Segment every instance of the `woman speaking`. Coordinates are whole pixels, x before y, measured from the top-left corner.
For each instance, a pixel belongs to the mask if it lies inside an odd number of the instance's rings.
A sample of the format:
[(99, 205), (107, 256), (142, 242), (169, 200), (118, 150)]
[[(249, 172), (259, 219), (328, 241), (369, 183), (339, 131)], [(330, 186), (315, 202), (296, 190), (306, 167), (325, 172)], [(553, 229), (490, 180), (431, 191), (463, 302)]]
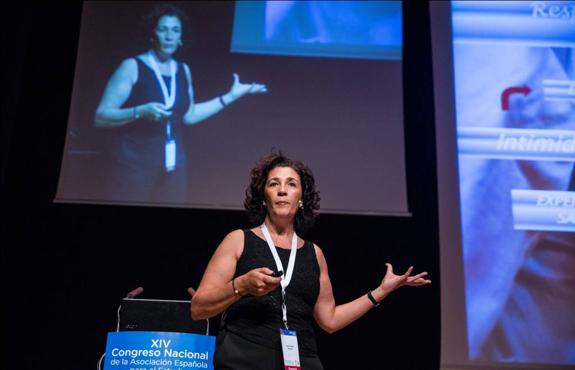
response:
[(404, 285), (418, 286), (429, 284), (425, 272), (413, 276), (411, 267), (402, 275), (394, 274), (392, 266), (387, 263), (387, 272), (379, 285), (353, 301), (340, 305), (335, 303), (326, 261), (321, 249), (311, 242), (300, 238), (296, 234), (311, 227), (319, 209), (319, 196), (312, 173), (303, 163), (289, 159), (281, 154), (273, 153), (260, 161), (251, 172), (250, 184), (246, 192), (245, 208), (252, 223), (257, 226), (247, 230), (236, 230), (228, 234), (213, 254), (192, 302), (192, 318), (196, 320), (210, 318), (224, 311), (221, 329), (218, 336), (214, 358), (215, 369), (255, 370), (286, 369), (292, 366), (298, 366), (305, 370), (323, 369), (318, 355), (312, 323), (313, 318), (321, 328), (330, 333), (345, 327), (365, 314), (394, 290)]
[(113, 74), (108, 82), (95, 114), (95, 126), (114, 130), (112, 157), (113, 169), (107, 194), (114, 200), (137, 202), (157, 202), (178, 204), (185, 203), (188, 190), (187, 171), (187, 148), (183, 130), (185, 126), (196, 124), (219, 112), (229, 105), (247, 94), (266, 93), (267, 89), (265, 85), (254, 83), (247, 84), (241, 83), (236, 73), (229, 91), (205, 102), (195, 103), (192, 85), (192, 75), (188, 65), (175, 59), (174, 54), (184, 45), (183, 36), (188, 27), (186, 14), (171, 4), (159, 4), (151, 9), (145, 18), (143, 24), (150, 43), (150, 49), (134, 57), (124, 60)]

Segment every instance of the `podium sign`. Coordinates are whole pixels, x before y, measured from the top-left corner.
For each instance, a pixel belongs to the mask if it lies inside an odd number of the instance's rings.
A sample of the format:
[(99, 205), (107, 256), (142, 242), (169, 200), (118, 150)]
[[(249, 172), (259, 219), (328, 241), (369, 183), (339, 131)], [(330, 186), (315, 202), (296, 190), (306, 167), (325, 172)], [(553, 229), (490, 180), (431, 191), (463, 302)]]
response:
[(215, 348), (215, 337), (211, 336), (185, 333), (165, 332), (151, 332), (135, 331), (133, 332), (112, 332), (108, 333), (104, 365), (104, 370), (177, 370), (200, 369), (213, 369), (213, 356)]

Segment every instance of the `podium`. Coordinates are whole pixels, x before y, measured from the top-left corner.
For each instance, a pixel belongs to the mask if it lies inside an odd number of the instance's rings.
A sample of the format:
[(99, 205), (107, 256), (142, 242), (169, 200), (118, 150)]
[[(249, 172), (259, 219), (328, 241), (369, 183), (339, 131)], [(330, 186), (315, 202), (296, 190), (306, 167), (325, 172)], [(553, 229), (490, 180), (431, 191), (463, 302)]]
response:
[(209, 335), (209, 320), (191, 320), (190, 301), (176, 300), (143, 299), (133, 298), (123, 298), (121, 304), (119, 314), (119, 331), (151, 331), (172, 332), (202, 334)]
[(117, 370), (140, 369), (152, 370), (163, 369), (213, 369), (212, 357), (215, 350), (215, 337), (209, 335), (209, 320), (200, 320), (196, 321), (191, 319), (190, 301), (176, 300), (144, 299), (129, 297), (123, 299), (118, 310), (117, 332), (108, 332), (106, 351), (98, 363), (99, 370), (103, 361), (103, 370)]

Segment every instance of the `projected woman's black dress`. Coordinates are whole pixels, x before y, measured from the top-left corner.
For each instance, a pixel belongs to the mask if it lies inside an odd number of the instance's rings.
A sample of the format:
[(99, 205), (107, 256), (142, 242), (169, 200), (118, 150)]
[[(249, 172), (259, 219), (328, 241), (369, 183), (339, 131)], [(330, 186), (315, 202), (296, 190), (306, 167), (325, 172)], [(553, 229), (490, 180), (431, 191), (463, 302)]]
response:
[[(114, 136), (113, 161), (114, 165), (113, 172), (110, 179), (108, 193), (110, 197), (118, 201), (141, 202), (183, 203), (186, 201), (187, 185), (186, 161), (187, 155), (185, 141), (183, 134), (184, 127), (183, 117), (190, 104), (190, 97), (187, 90), (188, 84), (182, 63), (178, 63), (176, 75), (176, 97), (170, 118), (171, 126), (171, 134), (176, 144), (176, 155), (175, 168), (168, 172), (165, 165), (166, 127), (168, 120), (155, 121), (142, 118), (118, 128)], [(153, 70), (140, 59), (136, 58), (138, 68), (138, 79), (129, 98), (122, 107), (131, 107), (152, 102), (163, 101), (162, 91)], [(168, 90), (171, 84), (170, 76), (163, 76)]]

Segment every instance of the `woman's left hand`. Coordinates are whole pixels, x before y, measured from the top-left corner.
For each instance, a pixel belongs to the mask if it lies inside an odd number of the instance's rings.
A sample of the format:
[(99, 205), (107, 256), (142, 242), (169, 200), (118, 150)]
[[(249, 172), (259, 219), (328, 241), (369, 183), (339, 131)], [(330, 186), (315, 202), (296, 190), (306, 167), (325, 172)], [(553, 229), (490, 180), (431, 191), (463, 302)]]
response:
[(425, 279), (425, 276), (427, 276), (427, 272), (423, 272), (413, 276), (411, 274), (413, 270), (412, 266), (402, 275), (398, 275), (394, 274), (392, 265), (390, 263), (386, 263), (387, 269), (386, 273), (379, 287), (385, 292), (389, 293), (392, 291), (405, 285), (414, 286), (420, 286), (432, 283), (430, 280)]
[(263, 93), (267, 92), (267, 88), (265, 85), (256, 83), (241, 83), (239, 80), (239, 75), (235, 73), (233, 74), (234, 80), (232, 86), (229, 92), (232, 98), (235, 100), (247, 94), (254, 94)]

